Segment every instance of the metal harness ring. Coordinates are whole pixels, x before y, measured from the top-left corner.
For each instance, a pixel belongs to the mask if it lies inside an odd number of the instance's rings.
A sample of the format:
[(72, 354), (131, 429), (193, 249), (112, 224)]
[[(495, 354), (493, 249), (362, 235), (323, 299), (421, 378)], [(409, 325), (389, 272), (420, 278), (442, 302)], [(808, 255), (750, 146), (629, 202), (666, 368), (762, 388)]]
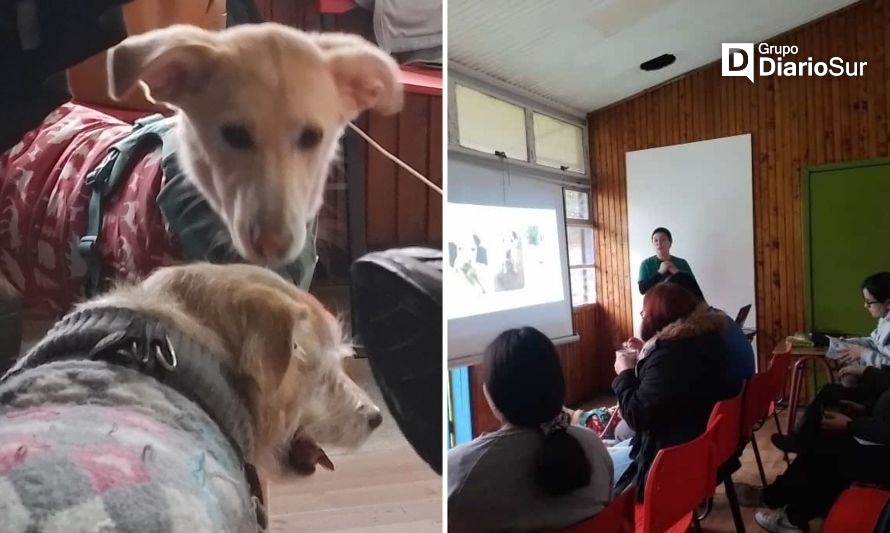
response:
[(176, 353), (168, 336), (165, 336), (164, 341), (165, 347), (160, 343), (154, 343), (155, 353), (155, 358), (160, 365), (168, 371), (172, 371), (177, 367), (178, 363)]

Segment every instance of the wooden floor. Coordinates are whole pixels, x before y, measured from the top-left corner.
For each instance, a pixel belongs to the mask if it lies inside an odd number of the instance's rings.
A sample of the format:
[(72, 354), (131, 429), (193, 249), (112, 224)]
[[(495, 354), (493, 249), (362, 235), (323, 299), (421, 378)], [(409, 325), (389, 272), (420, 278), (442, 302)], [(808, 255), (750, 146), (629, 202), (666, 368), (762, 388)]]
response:
[[(416, 454), (400, 432), (391, 416), (384, 412), (384, 422), (359, 450), (351, 452), (334, 452), (327, 450), (337, 469), (333, 472), (321, 470), (309, 478), (285, 484), (273, 485), (271, 489), (270, 506), (271, 530), (276, 533), (313, 531), (394, 532), (442, 532), (442, 480)], [(385, 410), (385, 405), (372, 379), (365, 360), (354, 360), (350, 366), (350, 373), (357, 382), (371, 393), (378, 405)]]

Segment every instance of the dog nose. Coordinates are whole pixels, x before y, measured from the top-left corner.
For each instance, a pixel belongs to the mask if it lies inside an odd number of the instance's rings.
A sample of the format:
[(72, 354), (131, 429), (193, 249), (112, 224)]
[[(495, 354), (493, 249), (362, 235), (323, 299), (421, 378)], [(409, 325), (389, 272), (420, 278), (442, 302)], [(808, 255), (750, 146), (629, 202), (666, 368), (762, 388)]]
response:
[(382, 424), (383, 418), (381, 413), (378, 409), (370, 415), (368, 419), (368, 423), (371, 429), (375, 429)]
[(288, 251), (290, 244), (290, 240), (277, 231), (266, 226), (254, 225), (251, 230), (251, 235), (254, 251), (263, 258), (269, 260), (277, 260), (282, 258)]

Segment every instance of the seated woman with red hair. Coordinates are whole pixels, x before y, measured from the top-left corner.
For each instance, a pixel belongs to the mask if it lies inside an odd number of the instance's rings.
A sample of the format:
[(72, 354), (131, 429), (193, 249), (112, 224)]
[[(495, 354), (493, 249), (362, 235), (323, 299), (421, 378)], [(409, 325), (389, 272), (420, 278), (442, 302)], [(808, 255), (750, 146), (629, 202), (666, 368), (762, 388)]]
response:
[(636, 433), (625, 452), (632, 461), (622, 475), (618, 466), (627, 459), (621, 457), (620, 447), (610, 451), (616, 467), (617, 487), (619, 491), (631, 483), (635, 484), (641, 498), (648, 469), (660, 449), (688, 442), (703, 433), (715, 402), (737, 395), (741, 386), (739, 379), (732, 376), (721, 334), (726, 319), (681, 286), (674, 284), (660, 284), (648, 291), (644, 300), (641, 336), (645, 342), (637, 360), (620, 356), (616, 357), (615, 368), (617, 375), (611, 386), (617, 396), (622, 416)]

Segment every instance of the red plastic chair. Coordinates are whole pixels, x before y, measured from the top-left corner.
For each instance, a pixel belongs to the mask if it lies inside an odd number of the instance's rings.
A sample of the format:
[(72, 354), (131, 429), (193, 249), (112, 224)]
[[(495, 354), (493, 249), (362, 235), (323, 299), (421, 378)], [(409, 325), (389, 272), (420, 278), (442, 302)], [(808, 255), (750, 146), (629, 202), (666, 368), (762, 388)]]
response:
[(562, 530), (563, 533), (633, 533), (635, 529), (635, 520), (634, 509), (636, 490), (635, 486), (631, 486), (610, 502), (607, 506), (594, 516), (566, 529)]
[(844, 491), (833, 505), (824, 524), (823, 533), (871, 533), (877, 530), (878, 522), (884, 509), (890, 500), (890, 491), (863, 487), (851, 487)]
[[(784, 435), (778, 416), (778, 403), (785, 398), (786, 387), (792, 368), (792, 345), (786, 342), (786, 347), (784, 352), (773, 355), (770, 366), (767, 372), (770, 377), (770, 402), (767, 416), (772, 417), (775, 423), (777, 432)], [(793, 430), (793, 422), (794, 416), (797, 406), (796, 398), (793, 402), (789, 402), (789, 420), (788, 431)], [(793, 382), (792, 387), (791, 395), (799, 394), (799, 387), (796, 389)], [(785, 463), (791, 465), (787, 453), (783, 452)]]
[(636, 523), (636, 532), (641, 533), (658, 533), (686, 531), (693, 523), (695, 511), (699, 504), (707, 499), (714, 484), (713, 453), (717, 426), (723, 416), (717, 416), (715, 425), (707, 428), (703, 434), (695, 439), (683, 444), (660, 450), (653, 461), (647, 476), (643, 503), (635, 505)]
[(708, 424), (708, 429), (715, 431), (714, 437), (713, 464), (709, 497), (713, 497), (715, 493), (717, 484), (723, 483), (737, 533), (744, 533), (745, 530), (728, 463), (737, 456), (741, 439), (740, 430), (742, 418), (742, 405), (743, 391), (736, 396), (716, 403), (712, 411)]
[(768, 372), (762, 372), (753, 375), (747, 382), (743, 396), (739, 446), (742, 450), (750, 441), (763, 487), (767, 484), (764, 468), (754, 432), (761, 426), (770, 413), (774, 398), (773, 387), (773, 381), (775, 377)]

